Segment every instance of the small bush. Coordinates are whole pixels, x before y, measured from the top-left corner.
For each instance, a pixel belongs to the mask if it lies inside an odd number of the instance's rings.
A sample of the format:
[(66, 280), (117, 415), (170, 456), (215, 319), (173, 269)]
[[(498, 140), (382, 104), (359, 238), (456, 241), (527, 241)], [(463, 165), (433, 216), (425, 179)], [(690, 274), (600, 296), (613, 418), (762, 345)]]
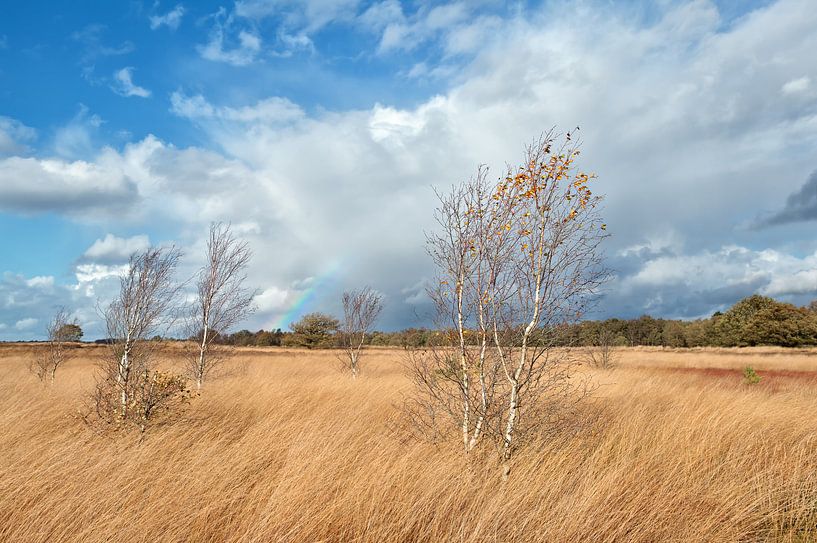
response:
[(746, 366), (743, 372), (744, 382), (745, 384), (752, 385), (758, 384), (761, 380), (761, 378), (751, 366)]
[(143, 434), (150, 425), (170, 422), (177, 418), (195, 395), (189, 388), (187, 379), (174, 373), (151, 370), (144, 368), (137, 372), (130, 382), (126, 391), (128, 399), (124, 411), (121, 406), (122, 386), (116, 379), (116, 375), (107, 375), (99, 380), (93, 397), (95, 417), (88, 421), (109, 424), (114, 428), (122, 428), (124, 423), (131, 423), (140, 429)]

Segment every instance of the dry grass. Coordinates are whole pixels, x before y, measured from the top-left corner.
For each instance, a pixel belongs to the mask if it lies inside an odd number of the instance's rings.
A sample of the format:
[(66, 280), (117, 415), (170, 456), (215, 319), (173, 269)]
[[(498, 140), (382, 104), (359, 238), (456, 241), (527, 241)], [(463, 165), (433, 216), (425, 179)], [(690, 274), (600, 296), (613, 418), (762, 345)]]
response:
[(91, 380), (94, 349), (86, 348), (58, 374), (54, 387), (43, 386), (25, 370), (30, 347), (0, 347), (0, 541), (100, 541), (429, 541), (816, 541), (817, 533), (817, 385), (794, 374), (772, 386), (744, 387), (737, 372), (712, 376), (708, 371), (667, 371), (672, 367), (741, 368), (749, 363), (759, 370), (817, 370), (816, 353), (761, 350), (735, 352), (627, 350), (618, 369), (595, 375), (601, 385), (589, 410), (602, 413), (597, 429), (556, 443), (533, 442), (520, 454), (509, 483), (499, 484), (500, 471), (490, 456), (465, 464), (460, 451), (414, 442), (404, 445), (387, 430), (406, 382), (398, 363), (400, 351), (368, 351), (364, 376), (355, 382), (337, 372), (333, 353), (246, 349), (230, 363), (239, 371), (210, 384), (179, 423), (153, 429), (141, 445), (136, 435), (97, 436), (74, 415)]

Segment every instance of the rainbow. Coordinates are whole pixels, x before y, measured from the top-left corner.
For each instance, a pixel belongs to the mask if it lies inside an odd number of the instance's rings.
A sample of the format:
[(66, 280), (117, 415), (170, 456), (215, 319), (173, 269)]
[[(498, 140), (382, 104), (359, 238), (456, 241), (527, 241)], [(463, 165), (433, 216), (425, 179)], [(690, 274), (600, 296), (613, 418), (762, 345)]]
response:
[(309, 287), (301, 292), (287, 311), (278, 318), (273, 327), (286, 330), (291, 323), (294, 322), (304, 314), (311, 308), (318, 295), (326, 292), (327, 288), (332, 285), (339, 272), (341, 267), (339, 262), (335, 262), (321, 275), (313, 279)]

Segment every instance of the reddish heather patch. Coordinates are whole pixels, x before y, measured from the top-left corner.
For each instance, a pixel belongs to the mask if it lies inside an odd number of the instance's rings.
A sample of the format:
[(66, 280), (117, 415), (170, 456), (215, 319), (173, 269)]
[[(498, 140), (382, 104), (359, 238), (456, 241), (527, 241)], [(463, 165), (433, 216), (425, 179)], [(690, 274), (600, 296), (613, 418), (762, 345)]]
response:
[[(756, 370), (762, 381), (757, 385), (777, 391), (781, 385), (799, 382), (817, 384), (817, 371), (773, 370)], [(672, 367), (670, 368), (649, 368), (651, 369), (669, 373), (683, 374), (708, 378), (726, 383), (743, 383), (743, 371), (738, 369), (718, 368), (680, 367)]]

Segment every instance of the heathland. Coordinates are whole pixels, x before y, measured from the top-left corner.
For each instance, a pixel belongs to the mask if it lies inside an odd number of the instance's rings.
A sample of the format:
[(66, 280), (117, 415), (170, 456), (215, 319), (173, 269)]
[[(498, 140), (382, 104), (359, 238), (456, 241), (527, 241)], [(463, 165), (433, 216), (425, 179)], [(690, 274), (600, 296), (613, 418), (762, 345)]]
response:
[[(222, 376), (209, 382), (172, 424), (153, 426), (143, 437), (137, 432), (99, 432), (83, 420), (96, 364), (105, 347), (85, 346), (75, 349), (53, 384), (43, 384), (27, 371), (36, 345), (2, 345), (0, 357), (0, 541), (147, 541), (428, 541), (817, 541), (817, 350), (768, 348), (677, 350), (654, 348), (620, 348), (617, 367), (609, 370), (582, 369), (597, 385), (580, 409), (593, 424), (565, 435), (533, 436), (521, 448), (509, 480), (501, 482), (495, 453), (466, 455), (455, 445), (412, 440), (399, 414), (402, 399), (410, 390), (399, 349), (367, 349), (363, 373), (357, 380), (339, 371), (335, 352), (271, 348), (239, 348), (225, 364)], [(760, 384), (746, 385), (741, 370), (751, 365), (761, 377)], [(176, 365), (173, 347), (164, 349), (165, 364)]]

